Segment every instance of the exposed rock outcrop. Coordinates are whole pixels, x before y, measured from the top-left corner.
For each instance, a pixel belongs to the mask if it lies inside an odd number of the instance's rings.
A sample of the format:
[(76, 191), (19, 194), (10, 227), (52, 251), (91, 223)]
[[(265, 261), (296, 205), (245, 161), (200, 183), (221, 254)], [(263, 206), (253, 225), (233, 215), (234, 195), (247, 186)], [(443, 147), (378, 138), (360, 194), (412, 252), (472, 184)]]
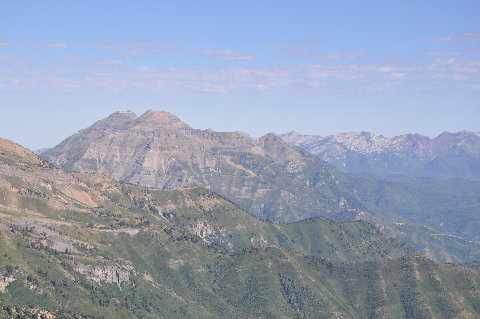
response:
[(296, 220), (299, 214), (306, 216), (318, 215), (317, 211), (331, 212), (357, 205), (356, 199), (351, 196), (325, 196), (326, 193), (352, 192), (339, 183), (337, 173), (333, 168), (315, 157), (297, 148), (290, 146), (275, 134), (269, 134), (257, 139), (252, 139), (243, 133), (193, 129), (171, 113), (150, 110), (138, 117), (130, 112), (117, 112), (70, 137), (55, 147), (42, 154), (43, 158), (58, 166), (70, 171), (85, 172), (99, 172), (119, 181), (159, 188), (189, 187), (195, 185), (202, 185), (240, 204), (261, 218), (284, 220)]

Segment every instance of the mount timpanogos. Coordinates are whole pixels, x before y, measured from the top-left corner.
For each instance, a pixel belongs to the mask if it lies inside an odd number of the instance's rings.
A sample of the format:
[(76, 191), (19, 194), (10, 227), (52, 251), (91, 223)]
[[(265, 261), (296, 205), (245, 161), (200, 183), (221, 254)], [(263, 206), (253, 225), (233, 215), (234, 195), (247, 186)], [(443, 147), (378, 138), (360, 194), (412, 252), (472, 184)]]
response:
[(480, 318), (480, 277), (480, 182), (462, 179), (413, 178), (405, 176), (358, 176), (340, 171), (318, 157), (286, 142), (280, 136), (271, 133), (254, 140), (245, 134), (193, 129), (168, 112), (149, 111), (139, 117), (132, 112), (117, 112), (68, 138), (57, 146), (42, 153), (43, 159), (12, 141), (0, 139), (0, 318), (266, 318), (329, 318), (383, 318), (387, 319), (418, 318)]
[(41, 154), (42, 158), (67, 171), (84, 172), (99, 172), (116, 180), (155, 188), (171, 188), (183, 186), (201, 185), (225, 196), (263, 218), (287, 220), (294, 220), (305, 216), (294, 216), (303, 210), (310, 218), (318, 208), (330, 211), (336, 211), (347, 202), (340, 198), (326, 197), (321, 194), (351, 192), (339, 181), (334, 169), (316, 157), (289, 145), (276, 135), (269, 134), (257, 139), (253, 139), (243, 133), (193, 129), (171, 113), (150, 110), (138, 117), (133, 112), (117, 112), (68, 138), (58, 145)]
[[(462, 180), (434, 180), (393, 176), (380, 179), (353, 175), (341, 172), (320, 158), (286, 142), (274, 133), (254, 139), (244, 133), (194, 129), (170, 113), (150, 110), (139, 117), (132, 112), (117, 112), (68, 138), (56, 146), (41, 154), (42, 158), (69, 172), (98, 172), (120, 182), (165, 189), (199, 185), (215, 192), (245, 209), (260, 219), (281, 222), (292, 222), (311, 217), (324, 216), (339, 221), (364, 220), (375, 225), (385, 234), (412, 246), (427, 257), (443, 261), (456, 262), (474, 260), (480, 256), (480, 238), (477, 230), (480, 226), (480, 184), (474, 181)], [(456, 224), (449, 222), (452, 215), (458, 216)]]
[(480, 133), (467, 131), (463, 131), (456, 133), (445, 132), (433, 139), (417, 134), (407, 134), (389, 138), (378, 136), (368, 132), (362, 132), (340, 133), (324, 137), (315, 135), (302, 135), (294, 131), (281, 135), (289, 144), (297, 146), (319, 157), (343, 171), (354, 173), (394, 174), (404, 174), (409, 176), (443, 178), (465, 178), (475, 180), (480, 180)]

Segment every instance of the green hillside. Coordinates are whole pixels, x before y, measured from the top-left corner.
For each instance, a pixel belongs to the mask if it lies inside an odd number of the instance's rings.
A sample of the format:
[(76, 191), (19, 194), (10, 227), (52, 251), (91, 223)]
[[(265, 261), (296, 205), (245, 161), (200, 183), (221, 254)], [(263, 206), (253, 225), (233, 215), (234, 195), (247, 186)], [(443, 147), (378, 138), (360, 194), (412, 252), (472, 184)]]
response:
[[(346, 263), (300, 254), (277, 247), (249, 248), (233, 254), (225, 254), (193, 237), (172, 238), (169, 234), (142, 231), (135, 235), (106, 233), (99, 235), (92, 231), (80, 230), (98, 241), (92, 241), (95, 247), (76, 252), (56, 252), (42, 245), (34, 231), (10, 229), (8, 236), (3, 236), (1, 247), (4, 258), (0, 267), (8, 285), (0, 295), (0, 300), (5, 313), (15, 308), (32, 311), (45, 310), (57, 315), (63, 312), (111, 318), (224, 318), (228, 316), (236, 318), (448, 318), (479, 315), (478, 295), (480, 291), (480, 273), (463, 267), (436, 263), (421, 257), (413, 257), (375, 261)], [(14, 245), (4, 242), (6, 237)]]

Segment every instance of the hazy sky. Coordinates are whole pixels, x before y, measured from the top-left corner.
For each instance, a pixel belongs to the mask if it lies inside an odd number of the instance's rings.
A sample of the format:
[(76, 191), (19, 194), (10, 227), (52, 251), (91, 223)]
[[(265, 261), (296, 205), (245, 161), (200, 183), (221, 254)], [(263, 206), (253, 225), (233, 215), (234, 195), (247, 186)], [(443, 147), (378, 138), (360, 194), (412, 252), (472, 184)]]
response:
[(444, 131), (480, 130), (480, 1), (176, 1), (17, 1), (0, 1), (0, 137), (12, 139), (32, 149), (53, 146), (68, 136), (117, 110), (133, 109), (139, 115), (149, 108), (171, 111), (193, 127), (227, 131), (242, 130), (256, 137), (271, 131), (282, 133), (293, 130), (303, 133), (324, 135), (361, 129), (388, 136), (411, 132), (434, 136)]

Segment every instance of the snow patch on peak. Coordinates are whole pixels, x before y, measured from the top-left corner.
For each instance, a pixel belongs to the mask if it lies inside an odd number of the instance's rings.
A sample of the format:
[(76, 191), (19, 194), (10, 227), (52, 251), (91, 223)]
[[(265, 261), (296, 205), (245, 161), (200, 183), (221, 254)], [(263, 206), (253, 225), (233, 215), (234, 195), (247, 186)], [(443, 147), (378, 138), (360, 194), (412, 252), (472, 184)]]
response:
[(377, 136), (372, 133), (368, 132), (360, 131), (356, 131), (358, 132), (340, 133), (334, 134), (330, 139), (336, 142), (344, 145), (347, 149), (363, 153), (368, 153), (381, 152), (387, 148), (391, 147), (391, 140), (382, 136)]
[(286, 134), (284, 134), (288, 137), (295, 137), (300, 135), (299, 133), (294, 130), (292, 131), (291, 131)]

